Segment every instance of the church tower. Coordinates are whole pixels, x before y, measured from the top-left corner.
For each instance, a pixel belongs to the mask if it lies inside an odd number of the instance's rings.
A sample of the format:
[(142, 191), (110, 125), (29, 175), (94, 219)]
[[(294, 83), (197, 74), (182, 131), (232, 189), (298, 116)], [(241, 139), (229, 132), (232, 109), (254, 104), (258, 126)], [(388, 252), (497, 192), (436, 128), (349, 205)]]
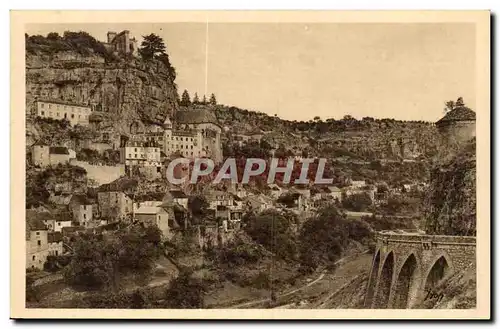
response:
[(172, 149), (172, 137), (173, 129), (172, 122), (168, 116), (163, 123), (164, 133), (163, 140), (164, 138), (164, 144), (163, 142), (164, 147), (163, 151), (167, 156), (171, 154), (173, 150)]

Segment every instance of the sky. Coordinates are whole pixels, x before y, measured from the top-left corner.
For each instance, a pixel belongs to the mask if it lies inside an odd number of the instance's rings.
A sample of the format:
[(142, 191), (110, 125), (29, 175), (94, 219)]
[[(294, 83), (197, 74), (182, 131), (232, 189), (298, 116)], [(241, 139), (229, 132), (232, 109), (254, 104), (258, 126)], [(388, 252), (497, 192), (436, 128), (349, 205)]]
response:
[(266, 113), (290, 120), (309, 120), (317, 116), (324, 120), (330, 118), (339, 119), (348, 114), (359, 119), (366, 116), (407, 120), (436, 121), (443, 116), (444, 102), (461, 96), (469, 107), (474, 109), (476, 93), (475, 28), (471, 23), (310, 23), (210, 23), (206, 23), (104, 24), (46, 24), (26, 27), (26, 33), (45, 35), (50, 32), (85, 31), (102, 41), (106, 41), (106, 31), (120, 31), (126, 29), (141, 42), (143, 34), (156, 33), (164, 39), (172, 65), (176, 68), (179, 93), (186, 89), (193, 95), (215, 94), (219, 103)]

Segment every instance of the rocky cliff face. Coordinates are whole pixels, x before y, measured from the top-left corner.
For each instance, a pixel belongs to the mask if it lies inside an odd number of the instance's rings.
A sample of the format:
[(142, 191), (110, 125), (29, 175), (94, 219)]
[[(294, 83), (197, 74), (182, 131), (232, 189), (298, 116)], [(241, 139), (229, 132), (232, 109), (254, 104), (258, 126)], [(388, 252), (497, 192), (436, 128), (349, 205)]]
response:
[(161, 123), (168, 114), (172, 114), (177, 108), (177, 91), (172, 72), (164, 63), (157, 60), (146, 62), (136, 58), (123, 58), (112, 62), (106, 61), (102, 55), (93, 53), (83, 55), (73, 50), (54, 52), (31, 52), (26, 55), (26, 109), (28, 114), (34, 103), (36, 97), (55, 99), (90, 104), (95, 110), (108, 112), (114, 123), (115, 128), (122, 133), (127, 133), (130, 125), (133, 121), (141, 121), (145, 123)]
[(470, 141), (454, 156), (450, 159), (446, 159), (432, 170), (429, 190), (426, 195), (426, 232), (432, 234), (457, 235), (476, 235), (476, 143), (475, 138)]

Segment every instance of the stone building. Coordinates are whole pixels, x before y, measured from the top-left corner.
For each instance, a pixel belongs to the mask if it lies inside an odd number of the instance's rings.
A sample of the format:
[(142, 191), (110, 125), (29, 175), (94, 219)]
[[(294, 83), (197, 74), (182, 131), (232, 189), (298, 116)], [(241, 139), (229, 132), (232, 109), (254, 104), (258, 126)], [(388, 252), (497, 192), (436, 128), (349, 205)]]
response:
[(44, 167), (51, 166), (55, 166), (59, 164), (64, 164), (69, 163), (71, 157), (69, 149), (67, 147), (57, 146), (50, 146), (42, 144), (35, 144), (32, 148), (32, 152), (31, 154), (32, 158), (32, 162), (35, 166)]
[(141, 223), (146, 226), (156, 226), (162, 233), (163, 237), (168, 239), (172, 237), (172, 233), (169, 226), (169, 213), (163, 208), (159, 206), (148, 206), (144, 205), (136, 209), (134, 213), (135, 220)]
[(92, 111), (89, 105), (50, 99), (37, 99), (35, 106), (34, 115), (43, 118), (50, 118), (56, 120), (61, 120), (65, 119), (69, 121), (72, 126), (77, 125), (83, 125), (85, 126), (89, 124), (89, 117)]
[[(165, 132), (165, 140), (166, 154), (168, 155), (177, 151), (183, 151), (182, 155), (190, 157), (201, 157), (205, 156), (211, 158), (214, 162), (218, 163), (222, 161), (222, 150), (221, 135), (222, 129), (217, 120), (214, 113), (206, 109), (201, 108), (199, 109), (192, 109), (177, 111), (175, 117), (174, 122), (176, 127), (171, 127), (172, 123), (167, 120), (164, 126)], [(190, 133), (184, 137), (184, 132)]]
[(138, 49), (137, 40), (134, 38), (130, 38), (130, 31), (126, 30), (117, 33), (112, 31), (108, 31), (107, 36), (107, 43), (104, 45), (109, 49), (115, 51), (119, 53), (137, 55), (138, 53)]
[(26, 215), (26, 233), (25, 237), (26, 245), (26, 268), (32, 268), (43, 269), (49, 253), (48, 236), (48, 232), (47, 228), (41, 219), (39, 213), (31, 210), (27, 210)]
[(461, 143), (475, 137), (476, 133), (476, 113), (464, 105), (462, 100), (459, 99), (452, 110), (451, 110), (442, 118), (436, 122), (436, 126), (444, 138), (446, 142), (454, 142)]
[(124, 219), (133, 213), (133, 195), (137, 187), (138, 183), (137, 181), (126, 177), (122, 177), (110, 183), (101, 186), (98, 191), (98, 200), (99, 210), (102, 218), (109, 219)]
[(93, 202), (88, 199), (85, 195), (81, 194), (74, 194), (71, 199), (68, 206), (73, 216), (73, 220), (79, 224), (79, 225), (84, 227), (88, 227), (91, 222), (92, 224), (93, 218)]
[(48, 255), (57, 256), (62, 255), (63, 253), (63, 244), (62, 233), (60, 232), (48, 232), (47, 238), (48, 244)]
[(161, 157), (167, 158), (173, 156), (179, 156), (192, 159), (202, 157), (209, 157), (216, 163), (222, 162), (222, 152), (221, 133), (222, 129), (219, 125), (215, 116), (211, 111), (204, 109), (192, 109), (186, 110), (178, 111), (174, 119), (168, 117), (165, 119), (162, 127), (158, 126), (140, 127), (139, 123), (133, 123), (130, 128), (131, 135), (123, 139), (121, 145), (121, 162), (127, 166), (150, 167), (158, 168), (156, 172), (161, 173)]

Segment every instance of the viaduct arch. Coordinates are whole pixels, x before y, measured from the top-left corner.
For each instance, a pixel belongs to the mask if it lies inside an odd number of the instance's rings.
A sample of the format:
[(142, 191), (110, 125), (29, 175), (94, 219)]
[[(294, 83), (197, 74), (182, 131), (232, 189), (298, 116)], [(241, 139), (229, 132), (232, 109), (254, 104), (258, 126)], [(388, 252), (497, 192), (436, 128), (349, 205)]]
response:
[(377, 236), (377, 246), (373, 259), (364, 304), (365, 308), (375, 308), (379, 309), (388, 308), (394, 309), (411, 308), (419, 301), (425, 298), (428, 293), (445, 277), (457, 271), (462, 271), (476, 265), (476, 237), (466, 236), (452, 236), (426, 235), (414, 233), (407, 233), (379, 232)]

